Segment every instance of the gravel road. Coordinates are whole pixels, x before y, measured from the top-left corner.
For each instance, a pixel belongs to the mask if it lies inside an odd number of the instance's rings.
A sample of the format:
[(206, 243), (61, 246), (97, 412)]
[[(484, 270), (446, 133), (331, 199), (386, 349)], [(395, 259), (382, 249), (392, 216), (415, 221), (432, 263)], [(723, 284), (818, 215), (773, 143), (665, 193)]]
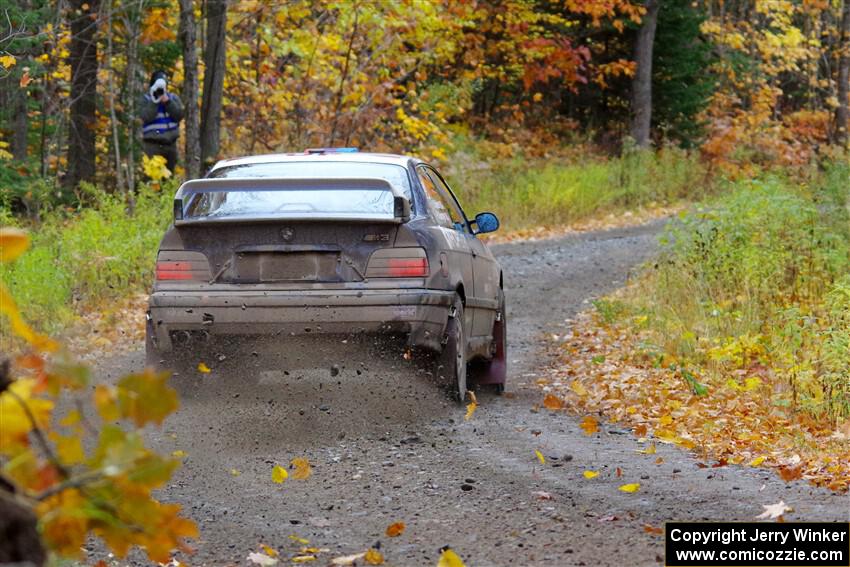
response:
[[(464, 422), (464, 410), (448, 401), (443, 391), (396, 354), (383, 361), (375, 349), (361, 344), (316, 344), (290, 352), (278, 371), (257, 372), (233, 363), (212, 361), (213, 372), (194, 384), (184, 385), (182, 408), (160, 429), (149, 430), (149, 441), (161, 451), (185, 450), (184, 466), (160, 495), (162, 500), (181, 503), (202, 530), (191, 565), (246, 564), (246, 555), (264, 543), (286, 555), (298, 548), (289, 535), (308, 539), (311, 545), (327, 549), (314, 564), (325, 565), (334, 556), (361, 552), (379, 541), (388, 565), (435, 565), (442, 546), (450, 545), (470, 567), (496, 565), (662, 565), (663, 539), (643, 531), (644, 524), (661, 527), (665, 520), (750, 520), (762, 511), (762, 506), (783, 500), (794, 509), (788, 520), (850, 520), (850, 499), (799, 482), (786, 484), (769, 471), (736, 467), (700, 469), (685, 451), (659, 444), (657, 456), (641, 455), (632, 434), (608, 425), (591, 438), (582, 433), (574, 416), (533, 410), (543, 397), (535, 382), (549, 363), (542, 349), (546, 333), (564, 334), (565, 320), (587, 306), (590, 299), (624, 284), (629, 272), (653, 253), (661, 224), (575, 235), (546, 241), (495, 245), (506, 276), (509, 324), (509, 383), (507, 396), (479, 395), (480, 404), (472, 419)], [(271, 483), (273, 464), (286, 464), (294, 457), (307, 457), (314, 468), (310, 479)], [(142, 366), (142, 351), (114, 358), (101, 369), (108, 380)], [(388, 539), (383, 532), (394, 521), (408, 526), (402, 536)], [(617, 491), (618, 485), (640, 481), (642, 490), (632, 495)], [(590, 469), (603, 472), (597, 479), (585, 480), (581, 472)], [(545, 466), (536, 459), (535, 449), (547, 457)], [(609, 473), (621, 467), (622, 479)]]

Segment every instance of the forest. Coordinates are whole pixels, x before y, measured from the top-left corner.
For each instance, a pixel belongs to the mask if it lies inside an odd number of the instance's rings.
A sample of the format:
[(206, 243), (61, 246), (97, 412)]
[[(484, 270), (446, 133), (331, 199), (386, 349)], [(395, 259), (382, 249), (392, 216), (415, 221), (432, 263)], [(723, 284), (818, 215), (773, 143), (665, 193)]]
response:
[[(88, 556), (91, 534), (119, 557), (136, 545), (159, 564), (192, 556), (186, 539), (198, 539), (198, 515), (157, 495), (189, 460), (184, 446), (147, 448), (144, 432), (179, 414), (180, 402), (166, 374), (137, 369), (111, 382), (98, 382), (94, 372), (120, 348), (137, 349), (160, 238), (171, 221), (173, 194), (183, 181), (202, 177), (219, 159), (329, 147), (415, 155), (441, 168), (465, 209), (495, 211), (503, 223), (492, 244), (533, 243), (610, 229), (658, 230), (647, 264), (625, 270), (615, 290), (607, 279), (577, 308), (522, 344), (543, 345), (548, 374), (527, 361), (520, 398), (540, 397), (530, 411), (557, 414), (583, 438), (601, 440), (604, 427), (622, 427), (638, 445), (620, 453), (665, 467), (662, 444), (690, 452), (695, 470), (768, 469), (783, 482), (813, 484), (782, 495), (847, 493), (850, 479), (850, 0), (125, 0), (0, 0), (0, 494), (0, 528), (20, 529), (16, 547), (0, 543), (0, 562)], [(144, 106), (158, 71), (183, 105), (173, 171), (163, 156), (146, 156)], [(594, 462), (597, 447), (552, 458), (539, 443), (525, 450), (529, 468), (588, 462), (571, 483), (608, 482), (616, 498), (655, 490), (649, 475), (619, 480), (634, 460), (611, 466)], [(263, 462), (259, 483), (295, 493), (324, 472), (309, 450)], [(328, 548), (315, 547), (293, 531), (275, 544), (239, 540), (254, 565), (328, 560)], [(394, 553), (360, 535), (363, 550), (330, 542), (334, 565), (381, 564)], [(466, 550), (439, 547), (439, 567), (463, 567), (462, 555), (492, 565), (492, 557), (470, 543)], [(782, 519), (794, 511), (783, 499), (759, 516), (711, 516), (716, 520)], [(661, 511), (636, 525), (633, 537), (657, 537), (668, 518)], [(456, 426), (490, 419), (473, 396)], [(538, 506), (557, 498), (542, 488), (535, 468), (529, 490)], [(406, 523), (381, 516), (387, 539), (402, 536)], [(227, 469), (222, 485), (253, 475), (247, 465)], [(198, 375), (216, 377), (218, 360), (198, 360)], [(641, 515), (624, 509), (597, 519), (611, 524)], [(202, 549), (213, 565), (226, 560)], [(732, 501), (719, 492), (704, 501)], [(482, 486), (465, 480), (465, 494)]]

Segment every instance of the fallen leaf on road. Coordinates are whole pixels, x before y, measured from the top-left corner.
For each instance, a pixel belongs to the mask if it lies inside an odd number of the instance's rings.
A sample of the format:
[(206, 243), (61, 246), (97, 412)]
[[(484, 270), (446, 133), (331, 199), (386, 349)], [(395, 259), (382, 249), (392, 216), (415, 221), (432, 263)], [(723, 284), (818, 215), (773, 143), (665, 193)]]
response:
[(371, 548), (366, 551), (363, 558), (366, 563), (370, 565), (382, 565), (384, 562), (384, 557), (377, 549)]
[(304, 480), (310, 477), (312, 473), (312, 470), (308, 460), (300, 457), (292, 459), (290, 466), (295, 469), (292, 475), (293, 478), (297, 480)]
[(535, 454), (537, 458), (540, 462), (541, 464), (545, 464), (546, 461), (544, 456), (539, 450), (535, 450)]
[(771, 505), (763, 505), (764, 512), (754, 518), (758, 519), (777, 519), (782, 517), (785, 512), (793, 511), (793, 509), (785, 504), (783, 500), (778, 503)]
[(656, 447), (655, 443), (651, 443), (650, 446), (645, 449), (636, 451), (639, 453), (646, 454), (655, 454), (657, 450)]
[(565, 405), (565, 401), (559, 397), (551, 393), (546, 395), (543, 402), (544, 407), (550, 410), (559, 410), (564, 409)]
[(597, 522), (611, 522), (616, 521), (620, 518), (619, 517), (615, 515), (608, 515), (597, 519)]
[(172, 456), (176, 458), (181, 458), (186, 456), (186, 452), (181, 450), (176, 450), (172, 452)]
[(448, 546), (441, 548), (441, 554), (436, 567), (465, 567), (465, 566), (461, 558), (450, 548)]
[(620, 485), (619, 490), (626, 493), (632, 493), (637, 492), (640, 488), (640, 483), (632, 483), (628, 484)]
[(649, 524), (644, 524), (643, 527), (644, 531), (651, 534), (656, 535), (663, 535), (663, 528), (656, 527)]
[(779, 475), (784, 481), (788, 482), (802, 478), (802, 467), (798, 465), (799, 466), (794, 467), (784, 466), (779, 468)]
[(289, 475), (285, 468), (279, 465), (275, 465), (272, 471), (272, 479), (274, 483), (281, 484), (287, 479)]
[(588, 479), (592, 479), (597, 477), (600, 473), (596, 471), (587, 470), (583, 472), (583, 474), (584, 478)]
[(664, 461), (663, 457), (658, 456), (655, 462), (655, 463), (661, 465)]
[(390, 524), (387, 528), (385, 533), (389, 537), (395, 537), (399, 536), (404, 532), (406, 527), (403, 522), (397, 522)]
[(252, 552), (247, 556), (247, 560), (255, 564), (268, 567), (269, 566), (275, 565), (278, 563), (278, 559), (269, 556), (263, 553)]
[(553, 500), (554, 498), (550, 493), (543, 491), (535, 491), (531, 494), (536, 497), (540, 500)]
[(587, 397), (588, 393), (587, 389), (577, 380), (573, 380), (570, 387), (572, 390), (574, 392), (581, 397)]
[(240, 470), (234, 468), (230, 470), (230, 474), (235, 477), (237, 477), (241, 475), (242, 474)]
[(291, 561), (294, 563), (305, 563), (314, 561), (318, 558), (314, 555), (302, 555), (298, 556), (292, 557)]
[(757, 457), (748, 463), (748, 466), (753, 467), (757, 467), (762, 464), (765, 460), (766, 458), (763, 456), (759, 456), (761, 457)]
[(471, 419), (477, 407), (477, 400), (475, 394), (470, 390), (468, 393), (470, 397), (471, 401), (467, 406), (467, 410), (463, 420), (467, 421)]
[(619, 467), (617, 467), (615, 471), (615, 473), (618, 478), (622, 477), (622, 469)]
[(646, 424), (638, 424), (634, 429), (634, 434), (638, 437), (646, 437), (647, 433), (647, 428)]
[(273, 558), (278, 557), (278, 552), (274, 549), (264, 544), (261, 544), (261, 547), (266, 555)]
[(300, 537), (296, 535), (290, 535), (287, 537), (293, 541), (294, 541), (303, 545), (305, 545), (309, 544), (309, 540)]
[(331, 564), (335, 566), (342, 566), (342, 567), (354, 565), (356, 562), (365, 556), (366, 552), (362, 552), (360, 553), (346, 556), (342, 556), (332, 559)]
[(581, 429), (588, 435), (592, 435), (598, 431), (598, 423), (596, 419), (592, 416), (586, 416), (582, 421), (580, 425)]
[(198, 371), (204, 374), (208, 374), (212, 371), (211, 370), (204, 362), (200, 362), (197, 367)]

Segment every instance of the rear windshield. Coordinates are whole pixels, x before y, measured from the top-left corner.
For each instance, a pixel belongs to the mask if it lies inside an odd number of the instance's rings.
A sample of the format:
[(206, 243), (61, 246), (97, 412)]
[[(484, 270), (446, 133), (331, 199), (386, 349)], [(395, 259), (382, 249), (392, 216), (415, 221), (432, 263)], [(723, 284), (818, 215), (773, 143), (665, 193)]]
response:
[(407, 169), (400, 165), (364, 162), (332, 161), (306, 161), (304, 162), (286, 162), (251, 164), (237, 165), (219, 168), (209, 173), (208, 177), (213, 178), (370, 178), (384, 179), (404, 195), (413, 203)]
[(305, 218), (320, 218), (330, 216), (340, 218), (394, 218), (394, 195), (389, 189), (358, 187), (349, 189), (329, 188), (300, 188), (295, 187), (282, 189), (264, 189), (208, 191), (188, 194), (185, 198), (184, 219), (249, 218), (268, 218), (294, 216)]

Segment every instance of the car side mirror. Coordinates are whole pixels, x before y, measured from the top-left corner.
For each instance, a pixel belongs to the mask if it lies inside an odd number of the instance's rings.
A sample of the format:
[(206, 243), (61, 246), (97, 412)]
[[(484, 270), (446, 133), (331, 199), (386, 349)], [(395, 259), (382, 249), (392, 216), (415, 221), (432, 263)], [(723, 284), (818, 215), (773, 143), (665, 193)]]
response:
[(411, 207), (410, 202), (405, 196), (394, 196), (394, 217), (400, 219), (404, 222), (406, 222), (410, 219), (411, 213)]
[(173, 211), (174, 221), (182, 221), (184, 217), (183, 201), (182, 198), (175, 198), (173, 205)]
[(477, 227), (476, 234), (489, 233), (498, 230), (500, 226), (500, 222), (495, 214), (490, 212), (483, 212), (478, 214), (477, 214), (474, 221)]

